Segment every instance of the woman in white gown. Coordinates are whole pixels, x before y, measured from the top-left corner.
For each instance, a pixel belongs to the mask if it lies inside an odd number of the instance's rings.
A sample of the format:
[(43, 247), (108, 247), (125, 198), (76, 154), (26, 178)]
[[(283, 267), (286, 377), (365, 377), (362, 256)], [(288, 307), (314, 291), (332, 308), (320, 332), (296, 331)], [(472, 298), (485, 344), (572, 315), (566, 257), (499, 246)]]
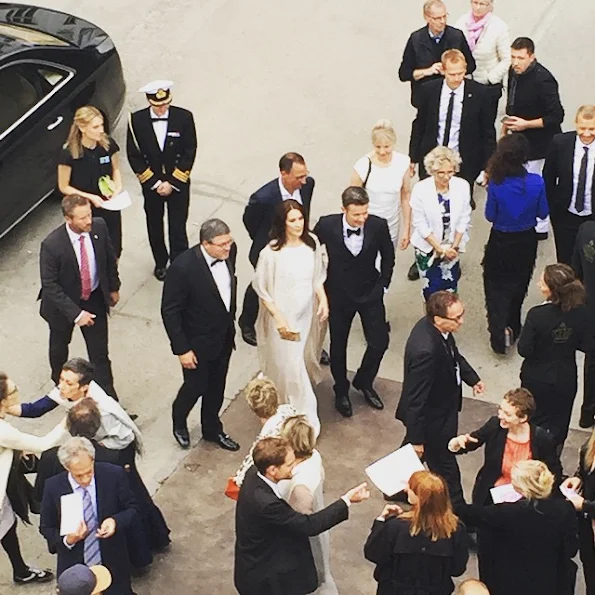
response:
[(317, 402), (313, 387), (322, 378), (319, 362), (326, 321), (328, 317), (328, 303), (323, 284), (326, 277), (326, 260), (323, 255), (323, 250), (317, 238), (309, 232), (302, 205), (295, 200), (289, 199), (279, 204), (274, 217), (271, 230), (271, 242), (261, 251), (256, 269), (253, 287), (261, 302), (256, 327), (261, 371), (275, 383), (283, 402), (289, 402), (297, 412), (306, 416), (318, 436), (321, 427), (317, 412)]
[[(323, 494), (324, 470), (320, 453), (314, 448), (316, 442), (313, 429), (308, 423), (303, 415), (288, 418), (281, 430), (281, 437), (286, 439), (295, 453), (296, 463), (293, 469), (291, 480), (283, 481), (278, 484), (281, 495), (296, 511), (306, 514), (311, 514), (320, 511), (325, 507)], [(328, 531), (309, 539), (318, 576), (319, 585), (315, 595), (338, 595), (338, 591), (330, 569), (330, 535)]]

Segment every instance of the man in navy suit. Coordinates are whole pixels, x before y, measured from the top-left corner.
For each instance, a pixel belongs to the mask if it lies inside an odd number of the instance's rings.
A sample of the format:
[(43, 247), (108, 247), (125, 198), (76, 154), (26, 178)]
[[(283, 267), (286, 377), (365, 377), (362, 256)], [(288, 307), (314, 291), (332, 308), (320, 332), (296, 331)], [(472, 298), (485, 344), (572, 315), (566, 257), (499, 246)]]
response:
[[(292, 199), (303, 205), (307, 225), (310, 212), (311, 201), (315, 183), (314, 179), (310, 176), (304, 158), (299, 154), (292, 151), (283, 155), (279, 161), (280, 176), (266, 184), (251, 195), (243, 216), (243, 221), (252, 241), (249, 257), (251, 264), (256, 268), (259, 254), (269, 241), (269, 234), (276, 205), (282, 201)], [(250, 345), (256, 346), (255, 324), (258, 313), (258, 297), (250, 284), (245, 293), (242, 312), (238, 321), (244, 341)]]
[[(88, 566), (103, 565), (110, 571), (113, 580), (110, 588), (105, 591), (106, 595), (132, 595), (129, 553), (127, 547), (126, 530), (132, 523), (137, 512), (137, 504), (133, 497), (126, 472), (120, 467), (106, 463), (95, 463), (95, 450), (88, 438), (72, 437), (60, 448), (57, 455), (67, 471), (49, 479), (46, 483), (41, 507), (40, 532), (47, 539), (49, 552), (57, 554), (57, 576), (61, 575), (65, 570), (77, 564), (84, 564)], [(61, 497), (69, 494), (80, 494), (83, 506), (83, 519), (74, 533), (61, 536)]]

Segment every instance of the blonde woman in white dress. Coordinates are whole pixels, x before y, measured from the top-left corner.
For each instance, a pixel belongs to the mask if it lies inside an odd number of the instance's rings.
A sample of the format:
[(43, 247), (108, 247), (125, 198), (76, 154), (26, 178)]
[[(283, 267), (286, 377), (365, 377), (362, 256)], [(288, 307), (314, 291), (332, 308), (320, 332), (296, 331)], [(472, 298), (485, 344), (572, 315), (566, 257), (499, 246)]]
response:
[(305, 415), (318, 436), (321, 427), (317, 412), (317, 402), (313, 387), (322, 378), (319, 362), (326, 321), (328, 317), (328, 301), (323, 287), (326, 276), (326, 260), (323, 256), (323, 250), (317, 238), (309, 232), (302, 205), (289, 198), (277, 206), (271, 229), (271, 241), (260, 253), (253, 283), (254, 289), (260, 299), (261, 305), (256, 326), (259, 358), (262, 372), (274, 382), (282, 399), (294, 406), (298, 413)]
[[(314, 448), (316, 441), (313, 428), (309, 425), (304, 416), (297, 416), (288, 418), (281, 429), (281, 437), (287, 440), (294, 452), (296, 459), (296, 463), (292, 472), (292, 479), (278, 483), (280, 494), (295, 510), (304, 514), (310, 514), (320, 511), (325, 507), (323, 492), (325, 473), (320, 453)], [(310, 538), (310, 544), (318, 576), (319, 585), (314, 594), (319, 595), (338, 595), (338, 591), (330, 570), (330, 535), (327, 531), (319, 535)]]

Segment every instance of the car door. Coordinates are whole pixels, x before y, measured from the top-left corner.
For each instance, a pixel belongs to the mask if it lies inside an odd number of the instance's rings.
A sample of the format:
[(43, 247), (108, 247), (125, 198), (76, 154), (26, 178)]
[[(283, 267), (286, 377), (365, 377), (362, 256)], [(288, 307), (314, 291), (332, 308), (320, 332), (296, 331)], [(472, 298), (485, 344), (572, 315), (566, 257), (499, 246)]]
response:
[(0, 236), (4, 234), (54, 190), (56, 183), (58, 156), (67, 136), (73, 114), (65, 93), (68, 83), (75, 74), (67, 68), (40, 61), (20, 61), (11, 63), (0, 69), (0, 163)]

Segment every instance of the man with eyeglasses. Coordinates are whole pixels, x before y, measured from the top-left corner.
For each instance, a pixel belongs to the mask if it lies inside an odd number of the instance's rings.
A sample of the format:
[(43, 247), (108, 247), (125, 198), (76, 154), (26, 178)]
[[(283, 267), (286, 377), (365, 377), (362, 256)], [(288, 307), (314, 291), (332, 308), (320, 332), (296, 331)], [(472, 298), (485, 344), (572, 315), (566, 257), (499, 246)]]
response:
[(180, 359), (184, 381), (172, 406), (173, 436), (183, 449), (191, 447), (187, 419), (198, 399), (202, 396), (201, 415), (202, 436), (204, 440), (218, 444), (221, 448), (232, 451), (239, 451), (239, 444), (225, 433), (218, 414), (223, 403), (227, 372), (232, 351), (234, 347), (237, 284), (235, 270), (237, 250), (228, 225), (219, 219), (209, 219), (202, 224), (199, 237), (200, 243), (181, 254), (171, 266), (165, 279), (161, 307), (162, 319), (171, 344), (172, 351)]
[(482, 394), (485, 386), (476, 372), (458, 350), (453, 334), (459, 331), (463, 324), (465, 311), (462, 303), (456, 294), (440, 290), (431, 296), (426, 305), (426, 316), (415, 325), (410, 334), (405, 347), (403, 388), (395, 416), (407, 427), (404, 443), (411, 443), (419, 456), (424, 459), (430, 470), (444, 477), (448, 485), (451, 499), (455, 508), (464, 502), (459, 468), (454, 454), (448, 450), (448, 441), (458, 433), (458, 414), (462, 407), (462, 382), (472, 387), (474, 395)]

